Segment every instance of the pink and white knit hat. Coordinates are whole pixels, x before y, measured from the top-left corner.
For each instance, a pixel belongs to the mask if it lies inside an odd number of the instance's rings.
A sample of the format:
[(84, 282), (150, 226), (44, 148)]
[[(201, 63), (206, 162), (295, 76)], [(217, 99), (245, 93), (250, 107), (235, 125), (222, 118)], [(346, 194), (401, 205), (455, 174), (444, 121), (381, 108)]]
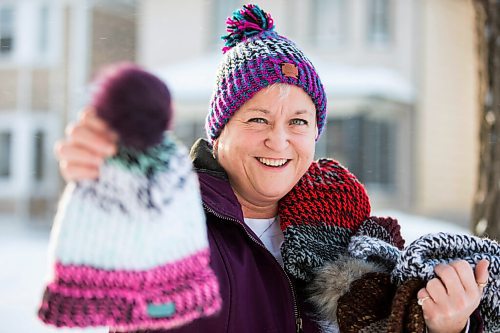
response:
[(185, 324), (200, 317), (210, 315), (220, 310), (221, 302), (217, 279), (209, 264), (209, 251), (204, 213), (202, 207), (197, 176), (193, 171), (186, 149), (174, 140), (169, 132), (165, 132), (170, 118), (170, 98), (167, 88), (159, 79), (133, 65), (122, 65), (114, 68), (101, 78), (93, 103), (98, 113), (120, 137), (119, 152), (101, 167), (99, 179), (68, 184), (59, 205), (51, 237), (52, 274), (47, 285), (38, 315), (46, 323), (60, 327), (110, 326), (117, 330), (166, 329)]

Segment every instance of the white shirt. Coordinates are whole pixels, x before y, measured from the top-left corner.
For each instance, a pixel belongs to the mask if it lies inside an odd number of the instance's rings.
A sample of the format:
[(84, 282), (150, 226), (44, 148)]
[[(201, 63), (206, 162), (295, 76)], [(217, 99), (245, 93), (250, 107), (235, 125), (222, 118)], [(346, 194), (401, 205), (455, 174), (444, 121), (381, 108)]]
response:
[(266, 219), (257, 219), (245, 218), (244, 220), (246, 224), (260, 239), (264, 245), (271, 253), (275, 257), (283, 268), (283, 262), (280, 250), (282, 244), (284, 240), (284, 236), (279, 224), (277, 217), (274, 218)]

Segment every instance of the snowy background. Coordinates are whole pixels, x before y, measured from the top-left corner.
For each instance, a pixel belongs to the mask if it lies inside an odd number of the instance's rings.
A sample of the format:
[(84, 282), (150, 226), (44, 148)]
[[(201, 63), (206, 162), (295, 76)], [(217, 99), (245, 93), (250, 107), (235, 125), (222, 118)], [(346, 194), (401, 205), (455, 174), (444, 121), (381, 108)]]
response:
[[(74, 332), (92, 332), (96, 333), (107, 332), (107, 329), (57, 329), (45, 326), (36, 317), (37, 307), (42, 295), (44, 281), (47, 271), (47, 250), (49, 235), (49, 230), (45, 227), (35, 228), (31, 225), (10, 219), (6, 217), (0, 217), (0, 333), (29, 332), (39, 333), (58, 332), (63, 333)], [(433, 232), (446, 231), (456, 233), (469, 233), (466, 229), (457, 226), (446, 222), (402, 213), (397, 211), (381, 211), (374, 214), (380, 216), (390, 216), (398, 218), (402, 227), (402, 232), (408, 244), (420, 235)]]

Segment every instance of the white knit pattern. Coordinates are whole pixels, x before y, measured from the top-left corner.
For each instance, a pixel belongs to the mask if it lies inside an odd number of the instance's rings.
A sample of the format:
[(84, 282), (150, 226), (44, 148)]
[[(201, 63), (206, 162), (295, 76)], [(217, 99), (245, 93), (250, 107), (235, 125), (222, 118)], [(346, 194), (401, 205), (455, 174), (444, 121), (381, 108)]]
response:
[(500, 244), (494, 240), (467, 235), (456, 235), (445, 233), (438, 233), (423, 236), (416, 240), (403, 250), (400, 258), (393, 272), (393, 278), (401, 282), (409, 279), (413, 277), (429, 280), (435, 277), (434, 270), (435, 266), (442, 263), (449, 263), (456, 260), (462, 259), (468, 261), (473, 267), (480, 259), (486, 259), (490, 261), (488, 283), (484, 290), (483, 296), (481, 301), (480, 310), (485, 323), (486, 332), (500, 332)]
[(184, 258), (208, 247), (205, 219), (202, 207), (197, 176), (194, 172), (185, 150), (176, 150), (169, 160), (168, 169), (149, 178), (144, 175), (130, 172), (116, 164), (108, 163), (102, 167), (99, 180), (82, 182), (77, 185), (71, 184), (66, 189), (57, 212), (52, 238), (56, 259), (65, 264), (88, 265), (96, 268), (138, 270), (147, 269)]
[(348, 252), (352, 257), (363, 260), (370, 260), (383, 263), (391, 268), (395, 266), (400, 256), (400, 250), (396, 247), (380, 239), (369, 236), (364, 235), (360, 236), (354, 236), (352, 237), (348, 247)]

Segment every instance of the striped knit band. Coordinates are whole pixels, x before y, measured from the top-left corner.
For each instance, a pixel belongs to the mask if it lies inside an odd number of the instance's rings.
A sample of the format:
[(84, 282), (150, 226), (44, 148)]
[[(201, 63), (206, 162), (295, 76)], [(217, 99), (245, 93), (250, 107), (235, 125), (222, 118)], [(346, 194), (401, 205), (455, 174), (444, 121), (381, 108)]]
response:
[[(318, 137), (325, 125), (326, 115), (326, 95), (319, 77), (313, 65), (298, 47), (291, 41), (273, 31), (272, 21), (269, 15), (260, 10), (257, 6), (246, 5), (240, 12), (236, 12), (239, 28), (243, 25), (252, 27), (245, 30), (249, 37), (241, 37), (233, 43), (226, 53), (218, 70), (216, 84), (213, 92), (205, 125), (207, 136), (211, 141), (215, 140), (220, 134), (225, 125), (236, 111), (259, 91), (275, 83), (282, 83), (294, 85), (300, 87), (309, 95), (316, 107)], [(267, 17), (267, 21), (247, 22), (246, 18), (254, 19), (258, 13), (261, 17)], [(229, 37), (233, 37), (235, 33), (231, 31), (228, 25)], [(267, 30), (259, 29), (257, 25), (265, 26)], [(228, 24), (234, 22), (229, 19)], [(252, 30), (254, 26), (257, 26), (256, 30)], [(242, 14), (248, 17), (242, 18)]]

